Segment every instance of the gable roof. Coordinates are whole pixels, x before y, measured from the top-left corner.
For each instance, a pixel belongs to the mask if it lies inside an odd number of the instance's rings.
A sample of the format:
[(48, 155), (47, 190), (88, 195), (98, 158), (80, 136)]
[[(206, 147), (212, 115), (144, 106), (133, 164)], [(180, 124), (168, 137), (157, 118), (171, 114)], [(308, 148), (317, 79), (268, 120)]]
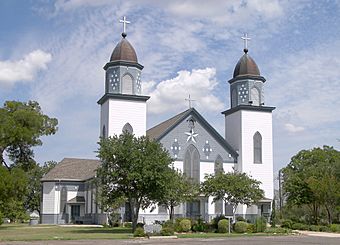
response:
[(174, 128), (178, 125), (190, 115), (194, 117), (215, 139), (218, 142), (235, 158), (238, 157), (238, 154), (231, 146), (200, 114), (193, 108), (191, 108), (161, 123), (148, 130), (147, 129), (146, 135), (150, 138), (159, 141), (168, 133)]
[(44, 176), (40, 181), (54, 181), (58, 180), (71, 181), (84, 181), (93, 178), (97, 169), (101, 163), (99, 160), (85, 159), (69, 158), (65, 158), (59, 163)]

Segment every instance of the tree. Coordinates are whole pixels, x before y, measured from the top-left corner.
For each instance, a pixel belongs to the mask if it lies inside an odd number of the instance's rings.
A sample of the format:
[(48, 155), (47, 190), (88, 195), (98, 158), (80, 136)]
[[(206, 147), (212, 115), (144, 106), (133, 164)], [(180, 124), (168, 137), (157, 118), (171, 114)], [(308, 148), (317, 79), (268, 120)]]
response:
[(41, 206), (41, 201), (42, 195), (41, 197), (42, 192), (41, 191), (42, 189), (41, 178), (51, 170), (58, 163), (54, 161), (47, 161), (42, 167), (38, 164), (33, 165), (32, 169), (27, 172), (27, 175), (29, 184), (27, 187), (27, 194), (24, 201), (24, 205), (25, 209), (30, 211), (32, 212), (36, 210), (39, 214), (40, 216)]
[(26, 173), (18, 167), (14, 167), (10, 172), (5, 166), (0, 165), (0, 211), (5, 217), (15, 221), (16, 220), (25, 218), (26, 211), (23, 204), (23, 200), (27, 194), (27, 189), (28, 181)]
[(166, 207), (169, 212), (170, 220), (173, 221), (174, 215), (174, 208), (184, 202), (192, 200), (199, 195), (199, 185), (195, 183), (189, 179), (184, 175), (176, 170), (170, 169), (168, 177), (167, 185), (165, 187), (164, 193), (158, 202), (158, 205), (162, 205)]
[(205, 176), (205, 180), (202, 185), (202, 192), (207, 196), (213, 196), (213, 202), (216, 202), (218, 200), (223, 200), (228, 204), (232, 205), (233, 215), (235, 215), (236, 208), (240, 204), (244, 204), (248, 206), (258, 202), (264, 195), (264, 191), (259, 188), (261, 182), (251, 178), (246, 173), (242, 173), (236, 171), (232, 172), (221, 172)]
[(294, 156), (292, 158), (289, 164), (282, 171), (284, 180), (283, 185), (287, 198), (287, 204), (290, 206), (298, 205), (296, 206), (306, 205), (308, 206), (312, 214), (313, 223), (317, 224), (319, 220), (320, 210), (323, 207), (327, 210), (329, 224), (332, 220), (333, 214), (340, 201), (340, 153), (327, 145), (322, 148), (315, 148), (311, 150), (303, 150)]
[(15, 101), (6, 101), (3, 108), (0, 108), (0, 160), (2, 164), (9, 168), (9, 164), (5, 162), (4, 157), (5, 152), (9, 157), (9, 158), (15, 165), (20, 166), (26, 171), (27, 171), (33, 167), (35, 162), (33, 158), (34, 155), (32, 147), (43, 144), (40, 138), (42, 136), (55, 134), (57, 130), (57, 126), (58, 122), (56, 118), (51, 118), (42, 113), (41, 109), (38, 103), (34, 101), (30, 101), (26, 103)]
[(135, 231), (140, 208), (144, 209), (150, 206), (158, 200), (164, 194), (164, 190), (168, 184), (168, 174), (172, 160), (167, 151), (158, 143), (144, 136), (137, 138), (126, 132), (121, 135), (103, 139), (100, 140), (98, 155), (102, 162), (101, 166), (97, 171), (98, 189), (101, 194), (101, 201), (103, 206), (112, 206), (118, 200), (124, 199), (129, 203), (131, 214), (133, 231)]

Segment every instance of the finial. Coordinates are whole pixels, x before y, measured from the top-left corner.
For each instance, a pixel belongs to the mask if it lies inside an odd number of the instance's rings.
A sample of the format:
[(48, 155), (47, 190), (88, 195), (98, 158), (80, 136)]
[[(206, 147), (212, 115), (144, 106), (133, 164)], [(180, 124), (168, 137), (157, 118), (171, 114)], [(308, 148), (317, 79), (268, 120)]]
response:
[(192, 108), (191, 103), (191, 102), (196, 100), (192, 99), (191, 98), (190, 93), (187, 100), (186, 98), (185, 101), (188, 101), (189, 105), (189, 109), (191, 109)]
[(246, 54), (248, 51), (248, 41), (252, 39), (249, 37), (248, 36), (247, 32), (246, 34), (245, 32), (243, 37), (240, 38), (244, 40), (244, 50), (243, 50)]
[(123, 20), (119, 20), (120, 23), (123, 23), (123, 30), (122, 37), (125, 38), (127, 36), (126, 31), (126, 25), (131, 23), (131, 22), (126, 20), (126, 16), (123, 16)]

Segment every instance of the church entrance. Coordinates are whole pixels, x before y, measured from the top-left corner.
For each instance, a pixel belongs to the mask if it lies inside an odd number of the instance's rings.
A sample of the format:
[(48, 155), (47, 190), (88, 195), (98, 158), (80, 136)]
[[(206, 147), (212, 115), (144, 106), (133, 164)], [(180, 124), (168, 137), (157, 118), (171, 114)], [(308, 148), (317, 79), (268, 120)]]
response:
[(186, 205), (186, 217), (191, 218), (195, 218), (195, 219), (200, 217), (201, 216), (200, 209), (200, 202), (198, 199), (197, 201), (187, 202)]
[(79, 220), (80, 214), (80, 205), (71, 205), (71, 221), (75, 223), (76, 223), (77, 220)]

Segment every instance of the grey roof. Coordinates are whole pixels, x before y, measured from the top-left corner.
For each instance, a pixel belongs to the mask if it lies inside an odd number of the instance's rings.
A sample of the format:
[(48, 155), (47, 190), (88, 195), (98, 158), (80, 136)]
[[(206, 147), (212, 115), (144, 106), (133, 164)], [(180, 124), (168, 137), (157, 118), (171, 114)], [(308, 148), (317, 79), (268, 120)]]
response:
[(183, 118), (191, 109), (189, 109), (185, 111), (163, 122), (151, 128), (146, 131), (146, 135), (151, 139), (153, 139), (157, 140), (166, 132), (170, 129), (171, 129), (173, 125), (177, 125)]
[(65, 158), (59, 163), (44, 176), (41, 180), (42, 181), (71, 180), (84, 181), (93, 178), (95, 175), (96, 169), (100, 166), (101, 162), (99, 160), (85, 159), (69, 158)]
[(192, 115), (196, 120), (200, 122), (203, 127), (222, 145), (234, 158), (238, 158), (238, 154), (224, 138), (205, 120), (194, 108), (191, 108), (187, 110), (161, 123), (148, 130), (147, 129), (146, 135), (150, 138), (158, 141), (174, 128), (186, 118), (190, 115)]

